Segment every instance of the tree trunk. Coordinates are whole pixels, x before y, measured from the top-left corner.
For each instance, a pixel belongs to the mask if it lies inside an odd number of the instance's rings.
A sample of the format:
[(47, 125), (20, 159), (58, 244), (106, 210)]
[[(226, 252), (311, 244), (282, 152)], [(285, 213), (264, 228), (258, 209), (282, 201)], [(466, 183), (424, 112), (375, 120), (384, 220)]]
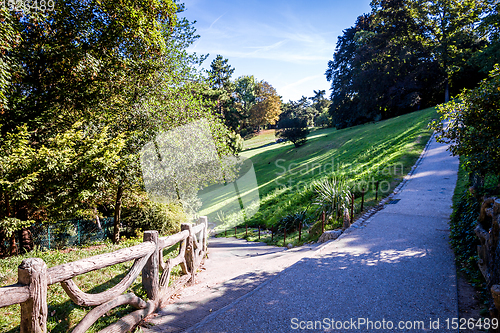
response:
[(30, 252), (33, 250), (33, 244), (32, 235), (31, 231), (27, 228), (24, 228), (20, 230), (19, 241), (20, 241), (21, 253), (25, 253)]
[(7, 256), (7, 250), (5, 246), (5, 240), (6, 242), (5, 234), (4, 230), (0, 230), (0, 258), (4, 256)]
[(10, 239), (10, 255), (13, 256), (17, 254), (17, 248), (15, 234), (16, 233), (12, 233), (12, 235)]
[[(13, 232), (10, 238), (10, 255), (12, 256), (17, 254), (17, 248), (15, 236), (15, 232)], [(11, 217), (11, 209), (9, 197), (7, 194), (5, 197), (6, 213), (6, 217)]]
[(94, 207), (94, 212), (96, 220), (97, 228), (98, 226), (99, 231), (102, 231), (102, 227), (100, 221), (100, 220), (97, 209), (98, 208)]
[(121, 218), (120, 220), (121, 212), (121, 208), (123, 192), (123, 187), (121, 183), (118, 187), (117, 192), (115, 204), (114, 217), (114, 225), (113, 238), (113, 242), (114, 244), (118, 244), (120, 239), (120, 228)]
[(450, 79), (446, 78), (445, 85), (445, 103), (448, 103), (450, 99), (449, 92), (449, 80)]

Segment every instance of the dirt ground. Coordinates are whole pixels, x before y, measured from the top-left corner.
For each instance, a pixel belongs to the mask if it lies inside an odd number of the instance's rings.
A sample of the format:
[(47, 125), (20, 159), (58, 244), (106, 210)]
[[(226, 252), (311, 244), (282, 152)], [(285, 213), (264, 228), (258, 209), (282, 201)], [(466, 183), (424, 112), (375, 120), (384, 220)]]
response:
[[(480, 312), (486, 306), (480, 302), (481, 295), (474, 287), (470, 285), (460, 272), (457, 272), (458, 294), (458, 301), (459, 317), (467, 319), (470, 318), (476, 319), (481, 318)], [(460, 332), (469, 332), (474, 333), (485, 332), (486, 330), (473, 329), (473, 330), (468, 329), (466, 330), (460, 330)]]

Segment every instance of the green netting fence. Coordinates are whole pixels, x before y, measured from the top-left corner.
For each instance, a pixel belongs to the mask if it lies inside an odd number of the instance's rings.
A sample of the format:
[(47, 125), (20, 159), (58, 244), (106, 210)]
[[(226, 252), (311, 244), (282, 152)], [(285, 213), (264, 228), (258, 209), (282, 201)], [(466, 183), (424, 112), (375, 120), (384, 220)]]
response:
[(47, 224), (34, 224), (29, 229), (32, 235), (33, 245), (43, 250), (59, 249), (66, 247), (84, 245), (102, 241), (109, 237), (112, 233), (113, 221), (113, 217), (103, 218), (98, 221), (95, 219), (76, 219)]

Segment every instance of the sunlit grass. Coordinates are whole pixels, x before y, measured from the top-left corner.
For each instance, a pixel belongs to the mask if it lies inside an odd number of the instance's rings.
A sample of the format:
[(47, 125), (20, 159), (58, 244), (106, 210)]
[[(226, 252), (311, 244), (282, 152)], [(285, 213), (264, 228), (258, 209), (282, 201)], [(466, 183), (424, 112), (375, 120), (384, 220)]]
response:
[[(246, 225), (253, 226), (261, 225), (270, 228), (286, 215), (296, 213), (308, 207), (314, 195), (311, 186), (315, 181), (334, 176), (343, 176), (353, 185), (366, 184), (356, 188), (355, 214), (360, 214), (361, 188), (367, 189), (364, 200), (364, 210), (376, 205), (378, 201), (390, 194), (411, 168), (420, 155), (431, 134), (427, 124), (436, 117), (435, 109), (431, 108), (379, 122), (366, 124), (340, 130), (330, 128), (312, 130), (305, 145), (296, 149), (292, 143), (283, 143), (264, 146), (255, 137), (251, 139), (253, 148), (242, 152), (241, 156), (251, 159), (255, 168), (260, 198), (260, 210), (253, 216), (246, 219)], [(212, 212), (223, 208), (222, 202), (218, 196), (206, 196), (204, 206), (213, 208)], [(376, 180), (381, 183), (377, 200), (374, 189)], [(314, 209), (310, 209), (311, 219), (316, 219)], [(226, 220), (232, 220), (229, 215)], [(211, 218), (213, 222), (214, 213)]]
[(271, 144), (275, 142), (275, 130), (263, 130), (259, 133), (255, 133), (253, 137), (249, 139), (244, 141), (243, 148), (245, 150), (253, 149), (264, 146), (265, 145)]

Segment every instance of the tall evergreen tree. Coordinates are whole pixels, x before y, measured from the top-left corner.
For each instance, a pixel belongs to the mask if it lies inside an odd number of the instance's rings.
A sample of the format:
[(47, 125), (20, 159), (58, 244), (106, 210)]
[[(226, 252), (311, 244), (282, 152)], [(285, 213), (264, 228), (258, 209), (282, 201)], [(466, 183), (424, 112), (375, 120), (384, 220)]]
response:
[[(488, 7), (488, 2), (484, 0), (418, 0), (417, 2), (421, 10), (420, 17), (420, 24), (426, 28), (424, 36), (427, 42), (431, 47), (434, 57), (438, 62), (443, 75), (444, 102), (450, 101), (450, 86), (457, 77), (460, 72), (467, 71), (468, 63), (473, 54), (485, 46), (479, 33), (477, 28), (480, 23), (483, 16)], [(467, 73), (468, 78), (466, 82), (472, 82), (476, 83), (483, 77), (470, 77), (477, 72), (477, 67)], [(456, 93), (463, 87), (457, 86)]]

